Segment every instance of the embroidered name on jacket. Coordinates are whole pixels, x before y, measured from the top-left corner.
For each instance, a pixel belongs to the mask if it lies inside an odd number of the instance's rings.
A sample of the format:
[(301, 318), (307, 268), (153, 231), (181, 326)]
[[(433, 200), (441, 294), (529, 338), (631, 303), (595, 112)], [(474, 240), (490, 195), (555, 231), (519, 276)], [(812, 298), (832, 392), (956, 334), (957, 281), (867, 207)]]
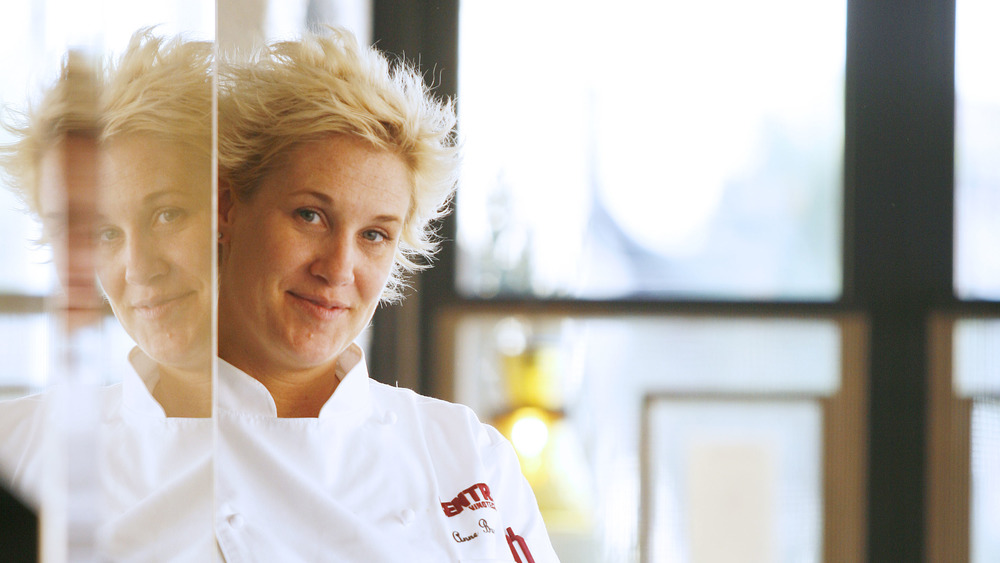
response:
[(464, 510), (477, 510), (483, 508), (497, 509), (491, 495), (489, 487), (484, 483), (477, 483), (462, 491), (450, 501), (440, 503), (446, 516), (451, 517), (458, 515)]

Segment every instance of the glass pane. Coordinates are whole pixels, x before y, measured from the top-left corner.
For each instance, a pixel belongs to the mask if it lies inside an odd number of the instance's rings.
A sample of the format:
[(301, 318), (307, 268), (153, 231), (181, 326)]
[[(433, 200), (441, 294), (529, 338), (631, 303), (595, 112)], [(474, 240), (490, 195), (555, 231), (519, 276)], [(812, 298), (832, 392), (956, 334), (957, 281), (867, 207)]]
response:
[(822, 550), (822, 408), (812, 401), (778, 402), (693, 401), (664, 398), (653, 401), (648, 417), (648, 458), (645, 463), (649, 481), (643, 498), (652, 500), (645, 525), (648, 562), (820, 562)]
[(970, 502), (970, 560), (974, 563), (984, 563), (1000, 560), (1000, 466), (1000, 319), (962, 319), (955, 322), (953, 336), (953, 385), (956, 396), (972, 400), (970, 428), (971, 479)]
[[(156, 32), (166, 36), (183, 32), (190, 39), (212, 39), (214, 35), (214, 3), (201, 0), (180, 0), (147, 6), (124, 0), (109, 0), (98, 4), (68, 0), (17, 2), (0, 21), (0, 69), (0, 100), (4, 108), (3, 123), (8, 126), (24, 126), (28, 109), (39, 107), (46, 92), (56, 82), (68, 49), (75, 49), (114, 57), (123, 51), (133, 33), (141, 27), (157, 24)], [(28, 185), (18, 186), (18, 180), (10, 170), (0, 176), (0, 282), (0, 321), (5, 332), (28, 336), (8, 339), (0, 357), (0, 382), (7, 398), (54, 382), (54, 370), (48, 368), (53, 352), (53, 339), (63, 336), (55, 317), (44, 314), (59, 305), (30, 297), (53, 297), (58, 291), (52, 247), (44, 241), (37, 205), (29, 194), (35, 189)], [(96, 382), (119, 381), (127, 363), (124, 353), (133, 345), (117, 321), (109, 315), (101, 324), (101, 368)], [(19, 138), (11, 131), (4, 127), (0, 132), (0, 144), (8, 146)], [(110, 353), (121, 353), (120, 358), (110, 359)]]
[(0, 338), (6, 343), (17, 343), (17, 353), (5, 351), (1, 359), (4, 368), (0, 371), (0, 400), (36, 392), (46, 383), (49, 372), (48, 339), (51, 328), (48, 323), (49, 317), (43, 313), (30, 313), (17, 315), (0, 315)]
[(973, 405), (971, 427), (971, 468), (972, 472), (971, 495), (971, 563), (983, 563), (1000, 561), (1000, 398), (989, 401), (978, 401)]
[[(3, 342), (13, 344), (0, 357), (2, 364), (0, 368), (0, 400), (37, 393), (55, 381), (52, 367), (53, 359), (49, 353), (52, 340), (59, 327), (55, 325), (53, 317), (45, 313), (23, 313), (19, 314), (0, 315), (0, 338)], [(128, 352), (135, 344), (114, 318), (108, 317), (101, 321), (101, 345), (94, 357), (102, 366), (98, 371), (99, 383), (113, 383), (121, 381), (125, 370), (130, 369), (127, 359)]]
[(971, 402), (971, 416), (969, 422), (969, 458), (960, 461), (963, 472), (968, 466), (970, 487), (968, 500), (970, 512), (968, 522), (969, 560), (974, 563), (983, 563), (1000, 560), (1000, 481), (997, 477), (1000, 473), (1000, 318), (966, 318), (954, 321), (952, 337), (952, 377), (954, 396), (952, 404)]
[[(40, 227), (25, 211), (24, 207), (5, 184), (0, 189), (0, 238), (3, 242), (0, 246), (0, 264), (4, 264), (0, 271), (0, 293), (36, 296), (50, 295), (55, 284), (55, 274), (51, 259), (51, 249), (37, 242), (41, 237)], [(4, 131), (0, 130), (0, 144), (10, 143), (13, 139)], [(4, 94), (0, 94), (5, 99)]]
[[(51, 265), (51, 253), (48, 248), (35, 243), (41, 235), (40, 228), (27, 212), (26, 206), (16, 197), (8, 174), (0, 174), (0, 261), (0, 293), (28, 295), (46, 295), (52, 291), (55, 281), (54, 270)], [(41, 39), (44, 25), (32, 16), (32, 2), (17, 2), (5, 9), (4, 17), (0, 19), (0, 85), (0, 99), (4, 112), (4, 123), (8, 123), (12, 112), (24, 107), (25, 91), (32, 91), (40, 74), (47, 74), (53, 61), (46, 62)], [(0, 144), (6, 145), (14, 141), (15, 136), (4, 127), (0, 132)]]
[(1000, 220), (1000, 166), (997, 159), (1000, 149), (1000, 78), (996, 70), (1000, 64), (1000, 36), (995, 32), (1000, 24), (1000, 4), (992, 0), (958, 0), (956, 18), (956, 60), (955, 187), (956, 195), (955, 238), (955, 291), (961, 299), (1000, 300)]
[[(751, 398), (769, 394), (824, 397), (835, 393), (840, 386), (840, 331), (836, 322), (827, 320), (612, 317), (598, 318), (478, 316), (465, 318), (456, 327), (456, 374), (454, 397), (509, 436), (522, 459), (522, 467), (534, 488), (551, 535), (562, 560), (582, 562), (629, 562), (637, 560), (640, 541), (640, 415), (645, 397), (652, 393)], [(700, 428), (696, 418), (690, 419), (692, 432)]]
[[(0, 391), (5, 399), (32, 392), (38, 395), (0, 402), (0, 480), (42, 515), (40, 547), (46, 561), (136, 560), (162, 551), (135, 534), (149, 514), (157, 515), (156, 541), (169, 542), (182, 533), (184, 550), (207, 546), (200, 561), (210, 559), (215, 547), (178, 523), (211, 531), (211, 420), (175, 422), (164, 416), (163, 384), (178, 375), (200, 377), (199, 397), (210, 412), (211, 396), (206, 391), (211, 361), (211, 258), (215, 250), (211, 208), (211, 43), (172, 49), (168, 38), (211, 41), (214, 37), (215, 2), (203, 0), (162, 2), (37, 0), (6, 10), (0, 29), (4, 136), (5, 173), (4, 198), (0, 203), (3, 240), (0, 326), (5, 342), (0, 362)], [(132, 42), (133, 33), (154, 25), (150, 36)]]
[(750, 3), (728, 0), (647, 2), (632, 0), (614, 3), (519, 0), (510, 2), (462, 2), (460, 15), (459, 74), (460, 127), (466, 150), (457, 202), (459, 290), (469, 296), (522, 295), (590, 298), (647, 297), (700, 297), (730, 299), (836, 299), (841, 292), (841, 179), (846, 1), (801, 2), (777, 0)]
[(955, 322), (953, 340), (954, 344), (953, 363), (953, 385), (956, 395), (969, 398), (984, 395), (1000, 396), (1000, 319), (962, 319)]

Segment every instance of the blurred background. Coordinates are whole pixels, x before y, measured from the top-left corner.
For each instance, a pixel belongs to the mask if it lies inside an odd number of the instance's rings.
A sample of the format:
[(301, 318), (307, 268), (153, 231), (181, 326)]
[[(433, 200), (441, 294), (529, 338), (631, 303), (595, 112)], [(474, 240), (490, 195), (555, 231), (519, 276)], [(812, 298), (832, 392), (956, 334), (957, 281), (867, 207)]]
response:
[(447, 241), (434, 268), (422, 275), (404, 306), (381, 311), (373, 328), (375, 376), (471, 405), (512, 439), (565, 561), (1000, 561), (998, 462), (1000, 458), (1000, 167), (1000, 93), (996, 3), (972, 0), (920, 0), (905, 7), (867, 0), (727, 2), (374, 1), (374, 40), (382, 48), (420, 62), (429, 82), (457, 100), (466, 158), (453, 214), (440, 227)]
[[(418, 64), (438, 93), (457, 99), (465, 161), (453, 212), (439, 227), (445, 241), (434, 268), (415, 278), (404, 305), (381, 309), (365, 339), (373, 377), (469, 405), (513, 440), (561, 558), (568, 562), (641, 562), (998, 561), (1000, 557), (1000, 139), (1000, 9), (991, 0), (918, 0), (901, 7), (872, 0), (659, 1), (475, 0), (177, 0), (160, 4), (34, 0), (9, 8), (1, 24), (0, 102), (18, 108), (52, 79), (67, 45), (86, 44), (114, 53), (139, 26), (161, 23), (164, 34), (182, 32), (236, 49), (329, 22), (349, 27), (363, 40)], [(0, 194), (0, 338), (0, 393), (13, 397), (46, 386), (51, 333), (45, 304), (55, 285), (47, 250), (32, 244), (38, 228), (4, 189)], [(131, 344), (122, 336), (108, 336), (109, 358), (123, 358)]]

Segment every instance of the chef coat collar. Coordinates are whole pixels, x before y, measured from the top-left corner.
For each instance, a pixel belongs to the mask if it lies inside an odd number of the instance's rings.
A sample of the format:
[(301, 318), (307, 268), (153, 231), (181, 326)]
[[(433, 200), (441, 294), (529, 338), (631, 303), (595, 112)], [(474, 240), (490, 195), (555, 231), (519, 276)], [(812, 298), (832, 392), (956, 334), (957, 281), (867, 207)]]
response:
[(137, 346), (132, 348), (127, 359), (134, 369), (125, 371), (122, 378), (123, 394), (123, 401), (127, 411), (131, 413), (154, 418), (166, 418), (165, 411), (153, 396), (152, 392), (160, 377), (157, 363)]
[[(352, 343), (338, 358), (335, 373), (339, 381), (337, 388), (319, 412), (319, 420), (350, 415), (355, 417), (368, 413), (371, 409), (371, 403), (368, 372), (363, 351), (356, 343)], [(218, 407), (221, 412), (254, 416), (277, 417), (277, 409), (272, 396), (265, 386), (254, 378), (218, 357)]]

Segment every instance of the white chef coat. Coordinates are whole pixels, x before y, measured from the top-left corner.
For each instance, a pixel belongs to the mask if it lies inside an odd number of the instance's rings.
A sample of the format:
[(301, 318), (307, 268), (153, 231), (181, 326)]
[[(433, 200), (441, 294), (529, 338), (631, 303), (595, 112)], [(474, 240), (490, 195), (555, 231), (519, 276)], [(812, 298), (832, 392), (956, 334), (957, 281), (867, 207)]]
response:
[(532, 492), (522, 474), (513, 448), (495, 429), (480, 422), (469, 408), (370, 381), (361, 349), (354, 344), (341, 356), (338, 387), (316, 418), (278, 418), (272, 397), (262, 384), (226, 362), (219, 360), (216, 468), (216, 532), (219, 546), (226, 562), (441, 562), (457, 561), (542, 563), (557, 561)]
[[(212, 447), (213, 419), (168, 418), (151, 393), (159, 377), (156, 363), (135, 347), (128, 357), (135, 371), (123, 374), (122, 383), (96, 389), (94, 394), (72, 400), (96, 400), (100, 419), (95, 430), (98, 434), (96, 460), (100, 478), (100, 491), (94, 491), (94, 513), (97, 517), (96, 547), (101, 560), (120, 561), (168, 561), (200, 563), (217, 560), (215, 539), (212, 533), (213, 485)], [(11, 483), (36, 506), (40, 505), (46, 483), (45, 465), (50, 459), (44, 445), (58, 430), (47, 415), (55, 393), (46, 393), (0, 403), (0, 468)]]

